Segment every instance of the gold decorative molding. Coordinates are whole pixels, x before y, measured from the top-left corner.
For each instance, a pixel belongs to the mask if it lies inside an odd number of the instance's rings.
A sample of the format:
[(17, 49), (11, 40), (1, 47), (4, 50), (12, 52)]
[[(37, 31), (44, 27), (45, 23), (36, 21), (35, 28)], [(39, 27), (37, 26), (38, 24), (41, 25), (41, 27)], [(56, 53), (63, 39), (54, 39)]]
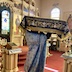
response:
[(13, 10), (14, 13), (21, 15), (22, 13), (22, 11), (14, 7)]
[(10, 2), (4, 2), (6, 1), (2, 2), (4, 1), (0, 2), (0, 6), (3, 6), (1, 7), (5, 6), (9, 8), (10, 8), (11, 12), (13, 12), (13, 4), (8, 3)]
[(37, 27), (29, 27), (31, 26), (27, 27), (27, 29), (29, 29), (33, 31), (47, 32), (48, 34), (48, 32), (52, 33), (56, 33), (62, 35), (64, 33), (58, 30), (52, 29), (41, 28)]
[(8, 1), (0, 1), (0, 6), (3, 6), (1, 7), (6, 6), (8, 8), (10, 8), (11, 12), (12, 13), (16, 13), (21, 15), (21, 10), (15, 7), (14, 6), (14, 2)]

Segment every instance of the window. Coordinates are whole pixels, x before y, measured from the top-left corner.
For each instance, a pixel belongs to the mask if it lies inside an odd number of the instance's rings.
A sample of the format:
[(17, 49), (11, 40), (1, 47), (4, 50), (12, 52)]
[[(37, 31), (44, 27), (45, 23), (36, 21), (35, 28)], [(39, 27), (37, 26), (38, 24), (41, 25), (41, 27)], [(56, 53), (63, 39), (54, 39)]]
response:
[(59, 20), (60, 16), (60, 10), (58, 8), (54, 8), (51, 12), (51, 19), (55, 19)]
[(10, 15), (9, 11), (5, 10), (3, 10), (2, 13), (2, 23), (1, 30), (2, 34), (7, 34), (9, 31), (10, 20), (8, 19), (10, 19)]

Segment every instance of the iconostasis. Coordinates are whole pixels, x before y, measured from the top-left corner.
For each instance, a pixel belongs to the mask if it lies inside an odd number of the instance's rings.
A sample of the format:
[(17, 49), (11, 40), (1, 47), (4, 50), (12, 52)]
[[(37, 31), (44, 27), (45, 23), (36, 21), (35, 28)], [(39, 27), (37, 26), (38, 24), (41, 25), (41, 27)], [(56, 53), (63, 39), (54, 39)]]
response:
[[(39, 17), (39, 13), (36, 12), (39, 12), (38, 8), (36, 8), (36, 4), (35, 0), (0, 0), (0, 5), (1, 7), (5, 7), (4, 10), (5, 8), (10, 9), (10, 16), (11, 14), (10, 21), (10, 25), (6, 24), (9, 26), (10, 26), (10, 42), (14, 42), (15, 43), (19, 46), (21, 45), (22, 47), (23, 43), (23, 33), (21, 29), (18, 28), (20, 27), (18, 27), (21, 21), (24, 16), (30, 16)], [(3, 31), (2, 33), (6, 32), (7, 31)], [(0, 9), (0, 11), (1, 11), (1, 10)]]
[[(67, 48), (67, 51), (69, 51), (71, 43), (72, 44), (72, 36), (71, 36), (70, 32), (68, 32), (68, 34), (66, 36), (64, 36), (60, 39), (60, 46), (59, 46), (59, 51), (62, 51), (65, 52), (66, 51), (66, 48)], [(68, 48), (67, 47), (68, 47)]]

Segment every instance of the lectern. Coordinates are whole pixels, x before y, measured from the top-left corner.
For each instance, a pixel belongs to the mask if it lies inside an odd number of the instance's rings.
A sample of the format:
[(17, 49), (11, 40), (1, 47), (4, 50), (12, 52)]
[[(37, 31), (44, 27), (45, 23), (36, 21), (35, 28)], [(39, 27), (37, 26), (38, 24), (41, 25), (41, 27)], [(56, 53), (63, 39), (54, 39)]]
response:
[(18, 70), (17, 64), (18, 60), (18, 53), (21, 53), (22, 52), (20, 47), (19, 49), (16, 45), (16, 44), (9, 42), (9, 44), (8, 42), (6, 46), (2, 48), (2, 72), (17, 72)]

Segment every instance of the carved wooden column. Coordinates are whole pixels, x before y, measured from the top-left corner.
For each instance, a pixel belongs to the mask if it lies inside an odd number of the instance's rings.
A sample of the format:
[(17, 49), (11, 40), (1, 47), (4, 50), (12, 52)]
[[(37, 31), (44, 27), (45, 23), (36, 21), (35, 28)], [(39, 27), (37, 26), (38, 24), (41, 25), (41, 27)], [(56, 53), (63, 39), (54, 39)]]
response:
[(4, 46), (2, 49), (2, 72), (5, 72), (6, 62), (5, 50)]
[(64, 59), (64, 67), (63, 72), (72, 72), (72, 54), (67, 53), (69, 54), (68, 55), (64, 54), (62, 56)]
[(67, 59), (64, 59), (64, 71), (62, 72), (67, 72), (67, 68), (68, 64), (67, 63)]
[(67, 64), (68, 62), (68, 67), (67, 72), (72, 72), (72, 59), (68, 59)]

